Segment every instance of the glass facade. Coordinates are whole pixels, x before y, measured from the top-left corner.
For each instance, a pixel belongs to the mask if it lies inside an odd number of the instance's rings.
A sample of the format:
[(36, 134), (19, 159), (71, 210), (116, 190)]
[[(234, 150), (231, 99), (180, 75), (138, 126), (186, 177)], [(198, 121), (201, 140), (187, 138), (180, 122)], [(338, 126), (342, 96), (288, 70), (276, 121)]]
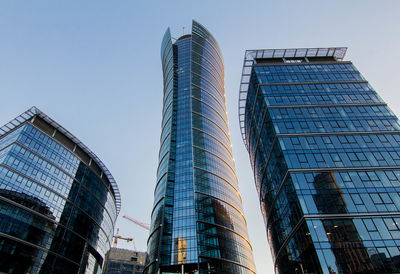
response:
[(114, 225), (120, 206), (120, 201), (118, 189), (113, 178), (102, 162), (85, 146), (71, 134), (40, 111), (33, 107), (0, 129), (0, 272), (9, 273), (101, 273), (106, 252), (110, 249)]
[(198, 23), (193, 21), (191, 34), (182, 36), (173, 43), (169, 29), (165, 33), (162, 43), (161, 52), (164, 88), (163, 93), (163, 112), (159, 159), (150, 234), (148, 242), (148, 255), (145, 273), (174, 273), (183, 271), (187, 273), (255, 273), (255, 269), (252, 254), (252, 248), (248, 239), (246, 223), (243, 213), (230, 141), (225, 101), (223, 60), (217, 43), (210, 33)]
[(249, 153), (270, 244), (277, 273), (399, 273), (400, 266), (400, 126), (397, 118), (350, 61), (342, 61), (347, 48), (324, 49), (258, 50), (246, 52), (242, 78), (239, 112), (243, 137)]

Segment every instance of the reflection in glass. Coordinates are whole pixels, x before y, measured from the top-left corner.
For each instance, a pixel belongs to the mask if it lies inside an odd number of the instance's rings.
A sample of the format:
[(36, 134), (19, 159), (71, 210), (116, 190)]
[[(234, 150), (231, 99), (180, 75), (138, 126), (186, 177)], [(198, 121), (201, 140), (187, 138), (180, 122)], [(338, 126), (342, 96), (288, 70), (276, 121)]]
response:
[(0, 147), (0, 272), (15, 273), (101, 273), (105, 254), (110, 247), (113, 227), (119, 207), (119, 194), (113, 178), (97, 157), (72, 135), (36, 108), (32, 108), (13, 121), (14, 131), (8, 126), (1, 128)]
[(398, 167), (400, 163), (400, 124), (398, 119), (350, 61), (342, 61), (347, 48), (331, 48), (327, 49), (311, 49), (255, 50), (246, 52), (240, 91), (239, 118), (243, 139), (248, 150), (258, 192), (277, 273), (400, 273), (398, 261), (400, 242), (400, 198), (399, 194), (400, 174)]
[(183, 36), (174, 41), (168, 28), (162, 40), (161, 52), (164, 86), (163, 112), (158, 169), (152, 216), (151, 232), (148, 242), (148, 255), (145, 273), (166, 273), (199, 271), (201, 273), (255, 273), (251, 246), (248, 240), (246, 222), (244, 218), (232, 154), (226, 111), (224, 83), (224, 67), (221, 52), (215, 38), (202, 26), (193, 20), (192, 33)]

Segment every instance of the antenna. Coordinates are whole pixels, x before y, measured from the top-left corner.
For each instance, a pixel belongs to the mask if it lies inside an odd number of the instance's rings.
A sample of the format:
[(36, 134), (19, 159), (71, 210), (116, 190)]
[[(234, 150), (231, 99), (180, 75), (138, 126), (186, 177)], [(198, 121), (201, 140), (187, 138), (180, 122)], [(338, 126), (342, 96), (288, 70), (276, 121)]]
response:
[(183, 26), (183, 35), (185, 35), (185, 26)]

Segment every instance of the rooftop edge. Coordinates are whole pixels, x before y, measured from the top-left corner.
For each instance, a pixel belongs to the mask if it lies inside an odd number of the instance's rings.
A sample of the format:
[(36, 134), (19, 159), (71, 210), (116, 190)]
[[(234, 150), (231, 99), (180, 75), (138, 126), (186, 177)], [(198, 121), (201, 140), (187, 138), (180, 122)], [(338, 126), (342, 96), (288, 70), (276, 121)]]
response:
[(244, 126), (245, 116), (245, 109), (250, 78), (252, 67), (256, 63), (256, 59), (275, 59), (290, 58), (323, 57), (334, 57), (337, 61), (342, 61), (347, 51), (347, 47), (330, 47), (326, 48), (301, 48), (279, 49), (266, 49), (246, 50), (243, 65), (241, 80), (240, 84), (238, 104), (239, 122), (240, 129), (243, 141), (247, 150), (249, 145), (247, 144)]

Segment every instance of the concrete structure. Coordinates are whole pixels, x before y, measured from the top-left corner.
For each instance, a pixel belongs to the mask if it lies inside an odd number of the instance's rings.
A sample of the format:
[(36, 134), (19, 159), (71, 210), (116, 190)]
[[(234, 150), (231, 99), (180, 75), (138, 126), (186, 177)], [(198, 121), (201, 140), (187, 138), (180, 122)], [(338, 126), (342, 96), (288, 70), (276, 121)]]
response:
[(115, 248), (111, 248), (107, 255), (107, 259), (105, 264), (103, 274), (142, 274), (145, 265), (146, 259), (146, 252), (142, 252), (125, 249)]

